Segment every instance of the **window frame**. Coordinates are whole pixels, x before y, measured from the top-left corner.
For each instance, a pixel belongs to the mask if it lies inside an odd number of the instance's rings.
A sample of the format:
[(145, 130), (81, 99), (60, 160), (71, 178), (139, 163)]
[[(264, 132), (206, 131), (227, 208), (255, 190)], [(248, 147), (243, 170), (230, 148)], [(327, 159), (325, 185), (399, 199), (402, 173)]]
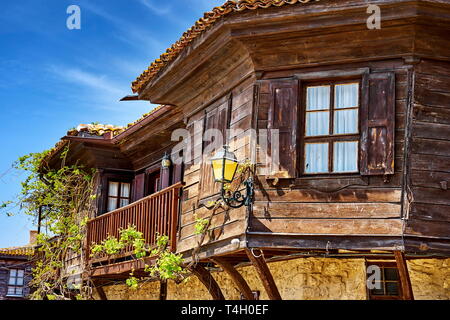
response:
[[(124, 199), (128, 199), (128, 205), (132, 203), (132, 197), (131, 199), (132, 193), (132, 183), (129, 181), (122, 180), (116, 179), (108, 179), (107, 181), (106, 196), (106, 212), (111, 212), (115, 210), (119, 209), (126, 206), (120, 206), (120, 202)], [(109, 195), (110, 187), (110, 183), (119, 183), (118, 194), (118, 196), (111, 196)], [(122, 184), (128, 184), (129, 186), (129, 193), (128, 198), (122, 197), (121, 196)], [(109, 210), (108, 205), (110, 197), (111, 198), (115, 198), (116, 200), (116, 208), (112, 210)]]
[[(25, 269), (11, 268), (9, 271), (7, 287), (7, 291), (6, 296), (8, 297), (17, 298), (21, 298), (25, 297), (24, 288), (25, 290), (25, 281), (26, 271)], [(10, 288), (14, 288), (14, 292), (17, 292), (17, 289), (20, 288), (22, 293), (21, 295), (15, 294), (9, 294), (9, 292)], [(15, 281), (14, 285), (10, 284), (12, 276), (11, 275), (13, 270), (17, 271), (16, 272), (15, 280)], [(18, 285), (16, 281), (20, 278), (22, 279), (22, 285)], [(23, 271), (23, 276), (18, 278), (18, 273), (19, 271)]]
[[(158, 192), (162, 190), (162, 168), (160, 163), (161, 161), (158, 162), (158, 163), (152, 166), (151, 166), (145, 170), (145, 178), (144, 197), (145, 197)], [(153, 190), (153, 192), (151, 192), (152, 185), (151, 187), (150, 183), (154, 174), (158, 174), (159, 176), (158, 180), (159, 180), (157, 188), (157, 190)], [(155, 187), (155, 185), (152, 186)]]
[[(398, 295), (393, 296), (385, 295), (372, 295), (370, 290), (366, 285), (367, 292), (367, 296), (368, 300), (403, 300), (403, 294), (399, 271), (396, 262), (380, 261), (366, 261), (366, 268), (371, 265), (377, 265), (381, 270), (382, 279), (380, 282), (382, 283), (384, 292), (386, 292), (386, 282), (397, 282), (398, 290)], [(385, 280), (384, 271), (385, 268), (392, 269), (397, 270), (398, 280)], [(366, 281), (367, 279), (367, 273), (366, 275)]]
[[(318, 79), (320, 80), (309, 79), (301, 82), (300, 121), (303, 127), (299, 136), (298, 140), (300, 148), (299, 149), (298, 161), (299, 165), (298, 170), (300, 177), (333, 176), (339, 176), (360, 175), (360, 171), (361, 137), (362, 132), (361, 123), (362, 118), (361, 110), (363, 95), (363, 79), (361, 74), (348, 77), (335, 77), (328, 79)], [(358, 133), (344, 134), (334, 134), (335, 110), (350, 110), (356, 108), (345, 108), (339, 109), (335, 108), (335, 86), (341, 84), (350, 84), (353, 83), (358, 83), (358, 126)], [(306, 122), (307, 118), (307, 88), (315, 86), (330, 86), (329, 127), (329, 135), (311, 136), (306, 136), (307, 130)], [(334, 166), (334, 144), (337, 142), (358, 142), (357, 161), (356, 159), (357, 170), (350, 172), (333, 172)], [(305, 168), (306, 158), (306, 145), (308, 144), (321, 143), (328, 143), (328, 172), (307, 173)]]

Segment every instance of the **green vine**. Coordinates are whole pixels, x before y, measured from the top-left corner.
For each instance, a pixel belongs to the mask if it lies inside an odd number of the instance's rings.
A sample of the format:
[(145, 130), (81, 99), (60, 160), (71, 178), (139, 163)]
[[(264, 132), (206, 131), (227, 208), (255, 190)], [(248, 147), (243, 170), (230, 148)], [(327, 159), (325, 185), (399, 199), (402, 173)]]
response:
[(207, 225), (208, 227), (209, 221), (210, 220), (203, 218), (198, 218), (196, 214), (195, 215), (195, 226), (194, 224), (195, 231), (195, 235), (199, 235), (203, 234), (206, 230)]
[[(168, 249), (169, 238), (164, 235), (157, 235), (156, 246), (152, 248), (148, 246), (146, 241), (143, 237), (143, 233), (138, 231), (135, 226), (129, 225), (127, 229), (121, 229), (119, 239), (110, 236), (100, 244), (94, 244), (91, 248), (91, 256), (94, 257), (104, 254), (111, 256), (119, 254), (125, 247), (132, 246), (134, 255), (137, 260), (147, 257), (155, 257), (157, 261), (151, 266), (145, 264), (144, 272), (148, 273), (149, 277), (158, 278), (161, 280), (171, 280), (180, 281), (186, 276), (187, 272), (183, 267), (184, 261), (181, 254), (175, 254)], [(133, 289), (138, 289), (141, 279), (135, 278), (134, 270), (130, 273), (130, 277), (126, 280), (126, 284)]]
[(94, 209), (95, 196), (93, 192), (94, 180), (96, 172), (77, 165), (66, 165), (66, 157), (69, 150), (67, 146), (61, 153), (59, 169), (54, 169), (47, 166), (45, 160), (50, 151), (29, 154), (20, 158), (13, 164), (13, 168), (26, 173), (26, 178), (21, 184), (21, 191), (15, 200), (3, 202), (0, 206), (0, 210), (9, 216), (19, 213), (26, 214), (37, 219), (40, 211), (42, 215), (41, 228), (49, 232), (39, 234), (37, 238), (35, 260), (33, 271), (33, 278), (30, 284), (34, 291), (30, 298), (35, 299), (61, 300), (68, 299), (89, 299), (91, 290), (87, 283), (80, 285), (72, 285), (67, 281), (72, 275), (67, 272), (69, 265), (68, 260), (74, 256), (79, 256), (83, 261), (82, 247), (86, 232), (86, 225), (89, 215)]

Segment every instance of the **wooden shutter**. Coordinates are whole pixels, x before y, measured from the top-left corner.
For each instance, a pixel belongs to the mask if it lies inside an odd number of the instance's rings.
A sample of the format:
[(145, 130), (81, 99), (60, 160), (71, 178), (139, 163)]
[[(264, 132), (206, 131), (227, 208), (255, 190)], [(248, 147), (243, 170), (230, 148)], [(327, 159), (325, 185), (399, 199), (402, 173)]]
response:
[(181, 163), (179, 164), (175, 164), (173, 165), (172, 176), (172, 184), (175, 184), (179, 182), (182, 182), (183, 178), (183, 164)]
[[(269, 176), (284, 178), (295, 178), (297, 166), (297, 143), (299, 94), (299, 81), (296, 79), (289, 79), (285, 80), (276, 80), (270, 82), (270, 103), (268, 113), (268, 140), (267, 151), (269, 156)], [(275, 146), (277, 137), (276, 132), (278, 132), (279, 149)]]
[(363, 81), (362, 93), (361, 118), (361, 143), (360, 170), (362, 175), (387, 175), (394, 174), (394, 157), (395, 147), (394, 143), (395, 127), (395, 75), (392, 71), (387, 73), (379, 73), (365, 74)]
[(133, 202), (143, 198), (144, 197), (145, 187), (145, 178), (146, 174), (144, 173), (136, 175), (133, 181), (132, 189), (133, 193), (132, 200)]
[(201, 167), (200, 190), (200, 199), (206, 198), (220, 192), (220, 184), (215, 182), (210, 161), (211, 157), (217, 152), (218, 148), (222, 148), (224, 144), (228, 144), (227, 131), (230, 119), (229, 120), (231, 100), (229, 100), (208, 112), (207, 111), (205, 122), (204, 132), (209, 129), (216, 129), (220, 130), (223, 138), (222, 144), (216, 146), (211, 152), (205, 152), (207, 147), (214, 143), (214, 141), (204, 141), (203, 148), (204, 151), (203, 156), (203, 161)]
[(197, 114), (188, 121), (186, 128), (189, 132), (190, 138), (189, 145), (186, 150), (186, 154), (183, 154), (184, 162), (184, 169), (187, 171), (194, 165), (201, 163), (201, 157), (203, 140), (204, 114)]

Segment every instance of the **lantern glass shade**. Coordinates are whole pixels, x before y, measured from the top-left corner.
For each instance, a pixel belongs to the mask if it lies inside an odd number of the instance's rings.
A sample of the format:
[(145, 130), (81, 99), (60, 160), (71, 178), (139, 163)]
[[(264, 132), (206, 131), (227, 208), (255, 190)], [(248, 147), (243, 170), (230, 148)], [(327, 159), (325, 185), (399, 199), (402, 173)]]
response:
[(166, 154), (163, 158), (161, 164), (162, 168), (165, 169), (169, 168), (171, 165), (172, 164), (169, 156)]
[(219, 150), (216, 154), (211, 160), (212, 167), (214, 176), (216, 182), (225, 183), (229, 183), (233, 181), (235, 174), (239, 164), (234, 154), (228, 151), (226, 146), (223, 150)]

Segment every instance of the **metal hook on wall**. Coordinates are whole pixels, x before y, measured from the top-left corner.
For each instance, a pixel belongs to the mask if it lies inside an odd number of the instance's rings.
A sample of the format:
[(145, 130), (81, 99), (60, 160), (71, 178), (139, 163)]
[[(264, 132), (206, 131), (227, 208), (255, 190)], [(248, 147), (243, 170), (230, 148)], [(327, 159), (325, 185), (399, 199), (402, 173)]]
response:
[(331, 244), (331, 243), (332, 242), (328, 241), (326, 247), (326, 255), (330, 254), (329, 253), (329, 251)]
[(251, 248), (251, 252), (252, 254), (255, 258), (259, 258), (263, 257), (263, 253), (261, 249), (257, 249), (260, 251), (260, 255), (259, 256), (255, 255), (254, 250), (254, 248)]

